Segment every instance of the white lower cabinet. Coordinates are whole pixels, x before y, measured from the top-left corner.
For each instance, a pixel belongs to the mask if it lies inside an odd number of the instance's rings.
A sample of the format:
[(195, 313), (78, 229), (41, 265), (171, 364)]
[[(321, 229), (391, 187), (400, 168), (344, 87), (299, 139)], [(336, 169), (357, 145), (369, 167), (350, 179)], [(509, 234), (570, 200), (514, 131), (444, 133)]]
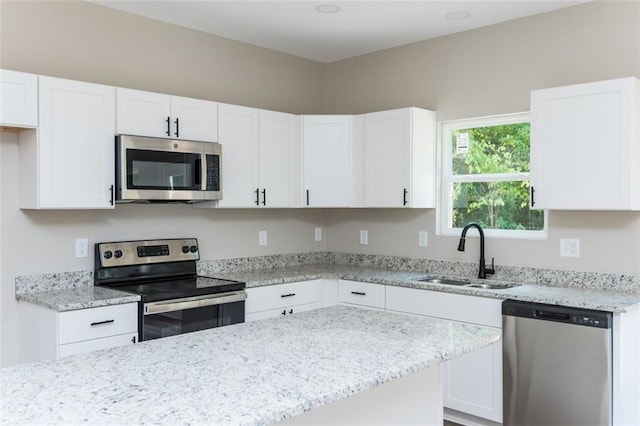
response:
[(135, 343), (138, 339), (138, 303), (130, 303), (69, 311), (60, 312), (27, 302), (19, 301), (19, 318), (20, 340), (19, 355), (21, 363), (41, 360), (54, 359), (70, 355)]
[(385, 309), (385, 286), (380, 284), (367, 283), (354, 281), (340, 280), (338, 284), (338, 304), (355, 305), (380, 309)]
[(245, 321), (248, 322), (261, 319), (290, 315), (298, 312), (315, 309), (335, 304), (336, 300), (332, 295), (332, 288), (335, 288), (335, 280), (311, 280), (306, 281), (259, 287), (247, 288), (247, 297), (245, 307)]
[[(468, 421), (465, 415), (475, 416), (495, 422), (502, 423), (502, 342), (497, 342), (492, 345), (451, 360), (445, 363), (443, 368), (444, 404), (446, 409), (444, 417), (454, 421)], [(386, 286), (386, 310), (402, 312), (498, 328), (502, 328), (501, 308), (502, 300), (464, 295), (390, 286)]]

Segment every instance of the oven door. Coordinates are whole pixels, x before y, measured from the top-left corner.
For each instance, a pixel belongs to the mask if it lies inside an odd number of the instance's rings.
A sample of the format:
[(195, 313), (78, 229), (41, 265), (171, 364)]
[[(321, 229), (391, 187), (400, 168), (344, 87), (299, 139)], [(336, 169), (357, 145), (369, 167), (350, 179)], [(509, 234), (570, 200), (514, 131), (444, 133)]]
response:
[(238, 291), (163, 301), (143, 303), (140, 315), (139, 334), (140, 341), (148, 340), (217, 327), (244, 322), (246, 291)]

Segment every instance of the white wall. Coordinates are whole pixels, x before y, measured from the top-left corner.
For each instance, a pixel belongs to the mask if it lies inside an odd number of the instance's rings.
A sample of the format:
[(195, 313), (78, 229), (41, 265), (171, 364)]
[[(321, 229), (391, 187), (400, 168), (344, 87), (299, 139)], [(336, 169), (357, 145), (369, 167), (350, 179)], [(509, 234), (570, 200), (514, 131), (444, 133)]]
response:
[[(593, 2), (556, 11), (336, 62), (327, 66), (327, 110), (338, 113), (375, 111), (412, 105), (436, 110), (439, 121), (525, 111), (529, 110), (529, 92), (534, 89), (628, 76), (640, 77), (640, 2)], [(640, 274), (640, 212), (553, 212), (549, 212), (549, 238), (543, 241), (494, 239), (487, 240), (487, 257), (495, 256), (498, 265), (515, 265), (601, 272)], [(397, 209), (376, 211), (346, 210), (329, 210), (329, 250), (474, 261), (478, 260), (478, 243), (470, 242), (465, 253), (456, 252), (457, 237), (436, 237), (436, 216), (434, 210), (411, 211)], [(577, 238), (581, 240), (581, 258), (559, 258), (559, 238)], [(428, 230), (430, 247), (424, 249), (417, 246), (418, 230)], [(358, 229), (369, 229), (369, 246), (359, 245)], [(605, 169), (594, 173), (607, 173)]]

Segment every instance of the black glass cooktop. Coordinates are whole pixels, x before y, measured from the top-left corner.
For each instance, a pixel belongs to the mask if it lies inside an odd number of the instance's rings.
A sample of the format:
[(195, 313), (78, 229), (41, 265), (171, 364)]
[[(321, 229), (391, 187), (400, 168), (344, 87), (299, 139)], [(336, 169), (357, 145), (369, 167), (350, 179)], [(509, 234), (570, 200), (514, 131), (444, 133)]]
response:
[(229, 280), (207, 277), (192, 276), (190, 277), (185, 277), (157, 280), (122, 283), (122, 285), (110, 285), (109, 288), (116, 290), (128, 292), (140, 295), (143, 302), (148, 302), (175, 299), (188, 297), (222, 293), (241, 290), (245, 288), (245, 283)]

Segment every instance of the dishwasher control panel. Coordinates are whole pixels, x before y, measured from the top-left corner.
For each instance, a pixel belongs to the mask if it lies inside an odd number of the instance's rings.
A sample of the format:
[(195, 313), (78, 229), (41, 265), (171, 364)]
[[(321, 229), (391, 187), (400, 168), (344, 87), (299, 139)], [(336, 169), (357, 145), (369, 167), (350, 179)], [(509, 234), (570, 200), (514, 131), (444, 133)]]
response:
[(571, 324), (582, 326), (601, 328), (607, 329), (611, 328), (612, 320), (612, 314), (609, 312), (590, 310), (578, 308), (519, 301), (511, 300), (507, 300), (503, 302), (502, 309), (503, 316), (511, 316)]

